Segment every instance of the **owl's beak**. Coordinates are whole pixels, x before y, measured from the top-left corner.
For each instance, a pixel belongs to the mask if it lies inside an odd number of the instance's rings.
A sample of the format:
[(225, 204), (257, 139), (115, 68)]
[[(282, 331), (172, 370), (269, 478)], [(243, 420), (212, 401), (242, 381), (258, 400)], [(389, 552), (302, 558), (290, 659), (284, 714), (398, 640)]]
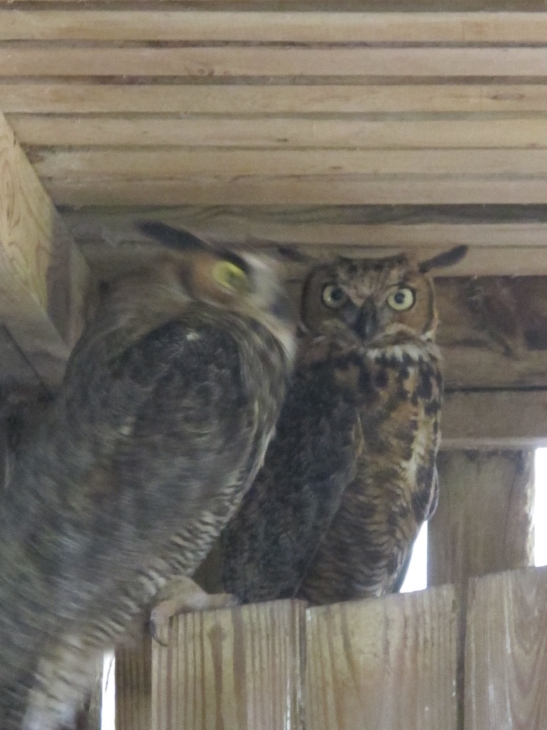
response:
[(344, 313), (347, 323), (362, 340), (371, 340), (377, 332), (378, 328), (378, 319), (376, 307), (372, 299), (368, 298), (360, 307), (348, 307)]

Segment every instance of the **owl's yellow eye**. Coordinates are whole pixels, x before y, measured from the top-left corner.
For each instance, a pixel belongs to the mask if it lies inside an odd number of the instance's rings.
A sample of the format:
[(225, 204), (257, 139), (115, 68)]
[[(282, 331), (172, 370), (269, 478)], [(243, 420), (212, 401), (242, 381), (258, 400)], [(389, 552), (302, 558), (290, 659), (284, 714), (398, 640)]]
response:
[(240, 293), (244, 292), (248, 290), (248, 278), (246, 273), (239, 267), (232, 262), (223, 260), (216, 263), (213, 269), (213, 277), (218, 284), (225, 289), (235, 292)]
[(322, 302), (328, 307), (334, 309), (341, 307), (347, 301), (347, 296), (341, 287), (333, 284), (328, 284), (323, 288), (322, 295)]
[(416, 299), (415, 293), (411, 288), (403, 287), (398, 289), (389, 295), (387, 301), (388, 305), (395, 311), (405, 311), (411, 309), (415, 303)]

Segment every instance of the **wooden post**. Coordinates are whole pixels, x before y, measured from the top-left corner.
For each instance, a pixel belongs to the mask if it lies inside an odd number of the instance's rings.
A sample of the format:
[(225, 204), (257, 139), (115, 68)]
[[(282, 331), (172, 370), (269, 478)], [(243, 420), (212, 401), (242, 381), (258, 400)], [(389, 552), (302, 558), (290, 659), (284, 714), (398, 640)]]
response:
[(441, 452), (438, 462), (440, 487), (439, 507), (429, 524), (428, 539), (428, 585), (454, 584), (460, 609), (458, 666), (459, 729), (463, 727), (464, 648), (465, 642), (467, 584), (469, 579), (504, 570), (529, 566), (532, 561), (533, 451), (505, 451), (497, 452)]
[(45, 384), (55, 386), (60, 382), (69, 353), (80, 333), (84, 322), (85, 299), (90, 280), (89, 271), (85, 260), (75, 244), (2, 114), (0, 112), (0, 319), (17, 345)]
[(504, 573), (470, 581), (465, 664), (465, 730), (504, 729), (543, 730), (547, 725), (547, 696), (545, 692), (545, 679), (547, 668), (547, 568), (539, 568)]
[(440, 495), (438, 508), (429, 525), (428, 572), (428, 584), (433, 586), (449, 583), (465, 587), (469, 578), (530, 565), (532, 561), (533, 453), (528, 451), (467, 452), (441, 452), (438, 460)]

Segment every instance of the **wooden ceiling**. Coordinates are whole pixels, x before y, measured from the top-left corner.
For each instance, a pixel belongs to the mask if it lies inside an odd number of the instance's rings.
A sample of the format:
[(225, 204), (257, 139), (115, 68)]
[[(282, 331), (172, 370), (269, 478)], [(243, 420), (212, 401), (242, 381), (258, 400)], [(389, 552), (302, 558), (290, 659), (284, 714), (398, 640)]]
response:
[[(547, 203), (547, 15), (540, 0), (484, 4), (478, 0), (394, 2), (315, 2), (235, 0), (156, 1), (4, 0), (0, 5), (0, 106), (57, 207), (81, 213), (70, 217), (76, 237), (92, 216), (121, 209), (154, 212), (208, 235), (279, 241), (317, 247), (344, 245), (349, 247), (437, 249), (461, 241), (477, 247), (456, 273), (547, 273), (546, 229)], [(507, 206), (503, 220), (491, 206)], [(514, 207), (528, 206), (524, 219)]]
[[(473, 439), (493, 436), (495, 443), (547, 442), (547, 292), (547, 220), (547, 18), (543, 0), (517, 0), (486, 4), (483, 0), (343, 0), (237, 0), (180, 2), (176, 0), (0, 0), (0, 107), (8, 124), (0, 119), (0, 322), (0, 383), (56, 384), (83, 319), (83, 295), (93, 274), (109, 276), (147, 254), (132, 228), (135, 217), (157, 217), (216, 240), (294, 245), (322, 258), (338, 252), (378, 256), (406, 249), (426, 257), (459, 243), (470, 245), (469, 255), (438, 284), (450, 404), (446, 417), (453, 444), (466, 444), (465, 416), (477, 425)], [(527, 420), (510, 416), (516, 390), (527, 399)], [(524, 276), (515, 280), (456, 277)]]

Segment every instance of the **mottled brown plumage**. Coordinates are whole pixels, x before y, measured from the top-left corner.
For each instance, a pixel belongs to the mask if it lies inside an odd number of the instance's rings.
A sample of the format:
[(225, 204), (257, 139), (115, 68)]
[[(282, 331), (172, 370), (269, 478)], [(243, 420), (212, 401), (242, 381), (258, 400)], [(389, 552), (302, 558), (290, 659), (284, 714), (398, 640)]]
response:
[(212, 249), (188, 235), (157, 224), (146, 224), (145, 231), (174, 249), (158, 249), (158, 256), (142, 270), (115, 281), (70, 357), (64, 382), (37, 435), (19, 457), (13, 477), (0, 500), (0, 727), (4, 730), (55, 730), (63, 723), (70, 725), (98, 656), (115, 645), (173, 575), (191, 575), (234, 510), (259, 467), (279, 413), (292, 360), (294, 330), (289, 304), (270, 261), (255, 255)]
[(439, 424), (442, 388), (440, 357), (434, 342), (437, 323), (433, 283), (425, 269), (459, 259), (465, 250), (458, 249), (418, 266), (405, 256), (373, 260), (340, 259), (313, 269), (302, 288), (302, 320), (304, 332), (300, 340), (295, 374), (262, 469), (234, 518), (224, 530), (218, 550), (218, 568), (224, 588), (247, 602), (295, 596), (316, 604), (382, 594), (400, 587), (411, 548), (422, 523), (431, 516), (437, 501), (436, 456), (440, 437)]

